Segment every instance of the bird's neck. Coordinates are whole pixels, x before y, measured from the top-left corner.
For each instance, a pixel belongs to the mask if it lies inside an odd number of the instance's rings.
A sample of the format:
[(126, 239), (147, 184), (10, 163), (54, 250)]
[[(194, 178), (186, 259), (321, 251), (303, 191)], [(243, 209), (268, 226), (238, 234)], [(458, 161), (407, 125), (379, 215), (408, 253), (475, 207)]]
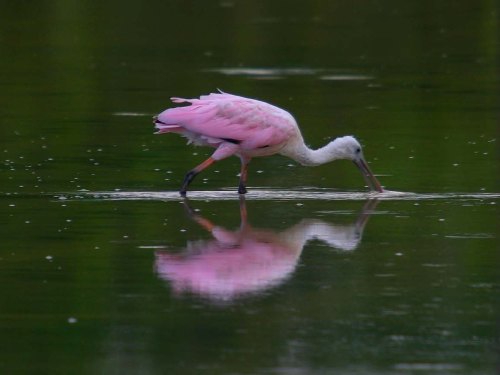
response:
[(293, 155), (289, 156), (301, 164), (307, 166), (315, 166), (327, 163), (334, 160), (341, 159), (342, 155), (336, 147), (334, 143), (330, 141), (330, 143), (318, 149), (312, 149), (307, 146), (303, 143), (296, 147)]

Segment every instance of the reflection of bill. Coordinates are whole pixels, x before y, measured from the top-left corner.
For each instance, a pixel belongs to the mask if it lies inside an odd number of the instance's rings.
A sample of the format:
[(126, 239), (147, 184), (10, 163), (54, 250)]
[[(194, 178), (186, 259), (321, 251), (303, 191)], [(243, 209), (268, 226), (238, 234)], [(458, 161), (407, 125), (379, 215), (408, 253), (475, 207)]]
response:
[(315, 239), (323, 241), (333, 248), (347, 251), (356, 249), (361, 239), (363, 230), (370, 214), (377, 204), (376, 200), (370, 200), (364, 206), (355, 223), (348, 225), (336, 225), (315, 219), (304, 219), (299, 223), (279, 233), (268, 229), (255, 229), (248, 225), (244, 198), (240, 201), (241, 225), (238, 231), (230, 231), (215, 225), (208, 220), (194, 213), (186, 202), (185, 204), (192, 218), (213, 235), (214, 239), (190, 242), (183, 254), (174, 254), (164, 251), (156, 252), (155, 268), (160, 278), (170, 282), (175, 293), (191, 292), (210, 299), (225, 301), (266, 290), (281, 283), (294, 271), (303, 248), (307, 241)]

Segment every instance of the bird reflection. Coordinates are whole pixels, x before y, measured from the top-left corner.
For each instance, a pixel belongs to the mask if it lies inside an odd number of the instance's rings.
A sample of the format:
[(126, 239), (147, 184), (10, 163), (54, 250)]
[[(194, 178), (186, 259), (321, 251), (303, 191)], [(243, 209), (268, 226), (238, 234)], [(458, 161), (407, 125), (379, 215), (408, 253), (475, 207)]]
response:
[(336, 225), (317, 219), (304, 219), (297, 224), (281, 232), (269, 229), (254, 228), (248, 224), (244, 196), (240, 200), (241, 225), (238, 230), (232, 231), (218, 226), (195, 212), (185, 199), (184, 204), (191, 218), (212, 234), (213, 240), (190, 241), (182, 254), (174, 254), (164, 251), (156, 251), (155, 269), (160, 278), (169, 282), (176, 293), (190, 292), (215, 301), (230, 301), (237, 298), (262, 292), (280, 284), (290, 276), (295, 269), (304, 246), (309, 240), (321, 240), (332, 248), (344, 251), (352, 251), (359, 245), (365, 225), (377, 204), (377, 200), (370, 200), (366, 202), (355, 222), (350, 225)]

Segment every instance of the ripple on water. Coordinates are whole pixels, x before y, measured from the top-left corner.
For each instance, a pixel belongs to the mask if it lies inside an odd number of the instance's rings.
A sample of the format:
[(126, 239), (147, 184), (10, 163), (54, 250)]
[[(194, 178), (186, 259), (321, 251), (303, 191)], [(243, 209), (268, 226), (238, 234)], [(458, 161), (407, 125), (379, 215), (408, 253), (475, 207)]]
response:
[(297, 76), (317, 76), (318, 80), (329, 81), (356, 81), (373, 80), (374, 77), (350, 71), (337, 71), (329, 69), (311, 68), (304, 67), (300, 68), (276, 68), (270, 67), (266, 68), (262, 67), (225, 67), (221, 68), (204, 69), (203, 72), (217, 73), (229, 76), (241, 76), (256, 79), (279, 79), (284, 77)]
[(132, 112), (115, 112), (111, 114), (114, 116), (133, 117), (150, 117), (154, 115), (152, 114), (146, 113)]
[(445, 238), (456, 239), (488, 239), (495, 238), (494, 234), (488, 233), (464, 233), (462, 234), (446, 235)]
[(452, 363), (401, 363), (394, 366), (395, 369), (401, 371), (455, 371), (463, 369), (463, 365)]
[[(386, 191), (382, 193), (374, 192), (343, 192), (326, 189), (301, 189), (291, 190), (253, 188), (245, 195), (248, 200), (272, 200), (276, 201), (305, 200), (361, 200), (372, 199), (402, 201), (439, 200), (491, 200), (500, 199), (500, 193), (430, 193), (422, 194), (407, 192)], [(163, 191), (159, 192), (151, 191), (78, 191), (80, 192), (54, 194), (58, 200), (74, 199), (132, 200), (153, 200), (178, 201), (183, 199), (177, 191)], [(232, 188), (227, 190), (205, 191), (188, 191), (189, 200), (238, 200), (239, 196)], [(490, 238), (488, 234), (461, 234), (457, 236), (466, 236), (466, 238)]]

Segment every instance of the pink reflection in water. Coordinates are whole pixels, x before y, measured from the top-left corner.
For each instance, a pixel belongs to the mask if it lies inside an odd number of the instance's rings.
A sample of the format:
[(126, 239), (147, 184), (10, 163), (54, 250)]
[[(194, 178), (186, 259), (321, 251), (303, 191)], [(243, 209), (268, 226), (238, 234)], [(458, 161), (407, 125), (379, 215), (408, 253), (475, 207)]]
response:
[(186, 202), (186, 206), (192, 218), (211, 233), (214, 239), (189, 242), (185, 251), (181, 254), (172, 254), (166, 251), (156, 251), (155, 269), (159, 277), (169, 282), (176, 293), (190, 292), (214, 300), (227, 301), (243, 296), (261, 292), (280, 284), (292, 274), (297, 264), (304, 245), (310, 240), (316, 239), (323, 241), (333, 248), (347, 251), (356, 249), (361, 239), (363, 230), (370, 214), (377, 204), (374, 200), (367, 202), (355, 223), (348, 225), (336, 225), (315, 219), (304, 219), (299, 223), (281, 232), (265, 229), (256, 229), (248, 225), (244, 198), (240, 201), (241, 223), (239, 230), (229, 231), (194, 213)]

